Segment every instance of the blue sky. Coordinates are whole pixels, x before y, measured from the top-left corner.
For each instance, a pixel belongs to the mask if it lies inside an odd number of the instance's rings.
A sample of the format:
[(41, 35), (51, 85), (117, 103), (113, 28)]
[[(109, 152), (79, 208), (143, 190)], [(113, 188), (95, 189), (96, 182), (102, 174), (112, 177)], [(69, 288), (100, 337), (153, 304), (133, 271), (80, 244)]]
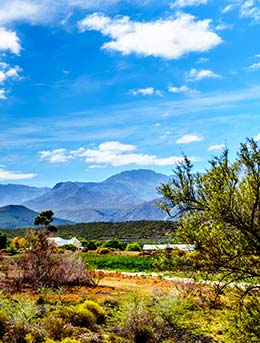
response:
[(211, 157), (219, 154), (225, 145), (229, 148), (232, 158), (246, 137), (260, 138), (260, 1), (256, 0), (160, 0), (0, 0), (0, 119), (1, 123), (0, 140), (0, 182), (51, 186), (60, 181), (98, 181), (123, 170), (145, 168), (168, 174), (181, 159), (183, 152), (192, 159), (197, 170), (202, 171)]

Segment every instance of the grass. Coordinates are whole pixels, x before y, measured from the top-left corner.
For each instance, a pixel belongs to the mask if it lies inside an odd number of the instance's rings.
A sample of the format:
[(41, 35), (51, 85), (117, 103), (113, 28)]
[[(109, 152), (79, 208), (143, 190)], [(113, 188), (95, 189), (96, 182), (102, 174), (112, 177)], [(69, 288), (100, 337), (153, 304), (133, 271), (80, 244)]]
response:
[(154, 271), (153, 261), (154, 261), (152, 256), (128, 255), (100, 255), (87, 253), (83, 253), (82, 256), (84, 260), (88, 265), (92, 269), (102, 269), (119, 271), (134, 272), (147, 272)]

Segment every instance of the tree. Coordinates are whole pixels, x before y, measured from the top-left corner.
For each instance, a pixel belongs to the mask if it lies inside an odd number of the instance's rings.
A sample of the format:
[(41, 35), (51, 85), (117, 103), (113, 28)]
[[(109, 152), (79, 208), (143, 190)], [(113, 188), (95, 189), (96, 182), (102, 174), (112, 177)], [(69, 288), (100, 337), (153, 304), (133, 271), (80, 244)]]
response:
[(252, 277), (259, 278), (260, 274), (260, 149), (257, 143), (252, 139), (247, 139), (246, 143), (241, 144), (240, 149), (234, 162), (230, 162), (228, 150), (224, 151), (220, 157), (214, 157), (209, 163), (209, 167), (203, 174), (193, 173), (193, 166), (187, 157), (174, 169), (174, 176), (168, 184), (163, 184), (157, 189), (164, 198), (157, 204), (171, 216), (173, 208), (178, 210), (179, 219), (178, 235), (185, 243), (194, 243), (198, 251), (204, 256), (208, 270), (222, 272), (231, 279), (241, 281)]
[(52, 218), (54, 214), (52, 210), (45, 210), (47, 211), (43, 211), (36, 217), (35, 217), (34, 221), (34, 225), (39, 226), (44, 226), (47, 230), (51, 231), (55, 231), (53, 228), (57, 229), (55, 227), (50, 225), (53, 221), (53, 218)]
[(7, 245), (7, 236), (6, 234), (1, 232), (0, 235), (0, 250), (3, 249), (5, 249)]

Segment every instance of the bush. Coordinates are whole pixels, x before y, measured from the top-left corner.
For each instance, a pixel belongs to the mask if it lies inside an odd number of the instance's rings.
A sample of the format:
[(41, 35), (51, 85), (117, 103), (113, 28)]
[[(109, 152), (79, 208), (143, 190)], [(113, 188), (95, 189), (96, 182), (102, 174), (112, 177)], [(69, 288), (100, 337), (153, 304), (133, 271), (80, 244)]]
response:
[(99, 247), (97, 250), (97, 254), (101, 255), (105, 255), (108, 254), (113, 253), (114, 250), (110, 248), (104, 247)]
[(6, 233), (4, 233), (0, 232), (0, 250), (3, 249), (5, 249), (7, 245), (7, 237)]
[(118, 239), (109, 239), (111, 240), (107, 240), (101, 245), (104, 247), (111, 248), (119, 250), (124, 250), (126, 245)]
[(252, 296), (252, 298), (240, 307), (235, 311), (230, 323), (229, 333), (231, 338), (235, 337), (235, 343), (256, 343), (260, 342), (260, 302), (258, 297)]
[(84, 248), (87, 248), (89, 250), (97, 250), (97, 248), (101, 246), (102, 243), (100, 241), (96, 240), (92, 240), (88, 241), (85, 241), (87, 242), (83, 244), (82, 242)]
[(8, 324), (8, 319), (9, 319), (5, 311), (4, 310), (0, 310), (0, 339), (2, 339), (2, 337), (3, 337)]
[(83, 284), (89, 286), (95, 286), (95, 283), (86, 270), (86, 267), (81, 258), (78, 254), (74, 254), (67, 256), (61, 256), (56, 253), (56, 248), (52, 243), (48, 241), (48, 236), (45, 232), (37, 231), (30, 231), (27, 235), (28, 247), (26, 253), (22, 255), (19, 261), (20, 270), (23, 274), (22, 277), (22, 281), (31, 284), (34, 290), (38, 290), (44, 287), (58, 287), (62, 285), (76, 285)]
[(76, 246), (72, 244), (67, 244), (62, 247), (66, 250), (68, 250), (73, 251), (73, 252), (77, 250)]
[(79, 306), (71, 306), (69, 307), (63, 308), (60, 310), (64, 313), (60, 313), (63, 317), (67, 323), (71, 323), (74, 326), (76, 326), (88, 328), (93, 328), (94, 325), (96, 321), (96, 319), (94, 315), (90, 310), (83, 308)]
[(138, 242), (135, 242), (127, 244), (126, 249), (124, 250), (129, 251), (141, 251), (142, 249), (139, 243)]
[(77, 306), (77, 308), (87, 309), (88, 310), (92, 312), (96, 319), (96, 323), (99, 324), (105, 323), (104, 322), (105, 316), (105, 312), (103, 308), (95, 302), (90, 300), (86, 300), (85, 302)]

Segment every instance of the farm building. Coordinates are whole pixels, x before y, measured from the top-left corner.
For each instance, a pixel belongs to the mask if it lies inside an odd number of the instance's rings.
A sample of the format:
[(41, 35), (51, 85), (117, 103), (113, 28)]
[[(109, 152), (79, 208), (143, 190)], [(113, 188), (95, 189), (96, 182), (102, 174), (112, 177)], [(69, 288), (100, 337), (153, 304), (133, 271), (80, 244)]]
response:
[(143, 247), (143, 251), (147, 251), (164, 250), (168, 250), (166, 249), (173, 250), (192, 251), (195, 249), (195, 246), (190, 244), (163, 244), (153, 245), (145, 244)]
[(60, 237), (51, 237), (47, 239), (49, 240), (49, 241), (54, 243), (57, 247), (61, 247), (67, 245), (73, 245), (77, 248), (80, 249), (84, 248), (83, 247), (80, 241), (75, 237), (72, 238), (67, 240)]

